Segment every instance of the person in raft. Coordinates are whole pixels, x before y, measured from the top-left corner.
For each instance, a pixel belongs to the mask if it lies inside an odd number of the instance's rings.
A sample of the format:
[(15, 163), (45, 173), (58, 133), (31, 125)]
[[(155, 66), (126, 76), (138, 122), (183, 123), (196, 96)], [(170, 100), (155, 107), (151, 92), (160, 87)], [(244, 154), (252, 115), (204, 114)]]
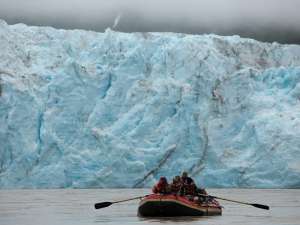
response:
[(196, 190), (197, 188), (194, 181), (191, 177), (189, 177), (187, 172), (184, 171), (181, 176), (181, 184), (182, 182), (180, 193), (182, 195), (186, 195), (195, 196), (196, 194)]
[(167, 177), (160, 177), (159, 182), (155, 185), (154, 185), (152, 189), (153, 193), (157, 194), (158, 193), (162, 194), (166, 194), (170, 193), (170, 190), (168, 182), (166, 178)]
[(168, 182), (166, 177), (161, 177), (156, 185), (154, 185), (152, 189), (153, 193), (168, 194), (172, 193), (173, 194), (187, 195), (191, 196), (195, 196), (198, 194), (202, 194), (207, 195), (207, 193), (205, 189), (197, 188), (197, 187), (193, 179), (189, 177), (187, 172), (183, 172), (181, 177), (179, 176), (175, 176), (171, 184), (168, 184)]
[(170, 185), (170, 189), (171, 193), (176, 194), (178, 194), (180, 191), (182, 186), (181, 177), (179, 176), (175, 176), (173, 179), (172, 183)]
[(181, 191), (180, 191), (182, 195), (188, 195), (195, 196), (199, 194), (203, 195), (207, 195), (207, 194), (206, 190), (202, 188), (198, 188), (195, 183), (193, 179), (190, 177), (189, 177), (187, 172), (183, 172), (181, 178), (182, 186)]

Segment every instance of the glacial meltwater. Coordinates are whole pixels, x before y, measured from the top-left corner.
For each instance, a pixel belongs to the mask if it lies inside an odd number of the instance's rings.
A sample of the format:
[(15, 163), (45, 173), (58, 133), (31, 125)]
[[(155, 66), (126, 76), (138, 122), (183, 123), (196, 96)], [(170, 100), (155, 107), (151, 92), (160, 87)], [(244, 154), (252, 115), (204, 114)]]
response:
[(300, 225), (300, 190), (292, 189), (208, 189), (209, 193), (216, 196), (236, 200), (248, 202), (265, 204), (271, 207), (269, 211), (229, 202), (220, 201), (224, 208), (222, 216), (200, 217), (157, 218), (141, 218), (137, 216), (137, 211), (139, 200), (136, 200), (112, 205), (106, 208), (98, 209), (94, 209), (94, 203), (105, 201), (115, 201), (143, 195), (149, 193), (150, 189), (55, 189), (41, 190), (38, 189), (34, 190), (0, 190), (0, 225), (31, 225), (35, 224), (48, 225), (81, 225), (104, 224), (118, 225), (135, 224), (183, 224), (220, 225), (224, 224), (233, 225), (237, 224), (242, 225), (258, 224), (269, 225)]

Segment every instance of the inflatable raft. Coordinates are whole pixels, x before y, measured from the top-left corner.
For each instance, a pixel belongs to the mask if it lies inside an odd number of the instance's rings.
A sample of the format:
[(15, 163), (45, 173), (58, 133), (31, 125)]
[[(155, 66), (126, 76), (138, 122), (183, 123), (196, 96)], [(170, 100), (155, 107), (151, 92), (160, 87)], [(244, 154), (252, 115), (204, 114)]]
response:
[(207, 201), (205, 201), (200, 204), (195, 201), (191, 201), (188, 197), (184, 196), (174, 195), (170, 194), (166, 195), (156, 194), (151, 194), (141, 200), (139, 206), (138, 211), (138, 215), (142, 217), (165, 217), (188, 216), (201, 216), (222, 215), (222, 208), (219, 203), (215, 199), (211, 199)]

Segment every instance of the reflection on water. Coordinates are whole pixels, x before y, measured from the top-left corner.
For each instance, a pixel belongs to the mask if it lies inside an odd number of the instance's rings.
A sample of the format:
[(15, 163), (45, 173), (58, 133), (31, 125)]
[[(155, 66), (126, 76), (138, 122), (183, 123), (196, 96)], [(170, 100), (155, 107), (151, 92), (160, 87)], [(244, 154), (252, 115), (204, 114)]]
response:
[(140, 221), (154, 222), (165, 223), (174, 223), (174, 224), (178, 223), (182, 224), (184, 222), (186, 224), (197, 222), (205, 221), (209, 220), (209, 217), (164, 217), (162, 218), (140, 218)]
[(275, 225), (300, 225), (300, 190), (269, 190), (247, 189), (212, 189), (208, 192), (217, 196), (254, 203), (255, 202), (270, 205), (271, 210), (267, 211), (250, 206), (241, 205), (229, 202), (221, 201), (224, 207), (222, 216), (202, 217), (153, 218), (142, 218), (137, 216), (138, 200), (112, 205), (106, 208), (95, 210), (94, 203), (105, 201), (114, 201), (142, 195), (150, 193), (149, 189), (86, 189), (82, 190), (76, 189), (60, 189), (56, 190), (0, 190), (0, 225), (30, 225), (34, 224), (51, 225), (87, 225), (104, 224), (117, 225), (122, 224), (126, 225), (133, 224), (188, 224), (193, 225), (197, 224), (206, 225), (250, 225), (254, 224)]

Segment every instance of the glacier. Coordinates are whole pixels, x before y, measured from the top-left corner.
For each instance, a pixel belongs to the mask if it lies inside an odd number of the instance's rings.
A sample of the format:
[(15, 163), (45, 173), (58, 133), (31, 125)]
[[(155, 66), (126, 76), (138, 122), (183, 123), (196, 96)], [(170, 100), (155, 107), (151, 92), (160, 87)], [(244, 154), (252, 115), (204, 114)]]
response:
[(48, 27), (34, 27), (23, 24), (7, 25), (5, 21), (0, 21), (0, 188), (79, 188), (150, 187), (162, 175), (169, 179), (185, 170), (194, 178), (200, 186), (211, 187), (300, 188), (300, 46), (261, 42), (236, 36), (196, 35), (169, 33), (121, 33), (108, 29), (103, 33), (80, 30), (65, 30)]

